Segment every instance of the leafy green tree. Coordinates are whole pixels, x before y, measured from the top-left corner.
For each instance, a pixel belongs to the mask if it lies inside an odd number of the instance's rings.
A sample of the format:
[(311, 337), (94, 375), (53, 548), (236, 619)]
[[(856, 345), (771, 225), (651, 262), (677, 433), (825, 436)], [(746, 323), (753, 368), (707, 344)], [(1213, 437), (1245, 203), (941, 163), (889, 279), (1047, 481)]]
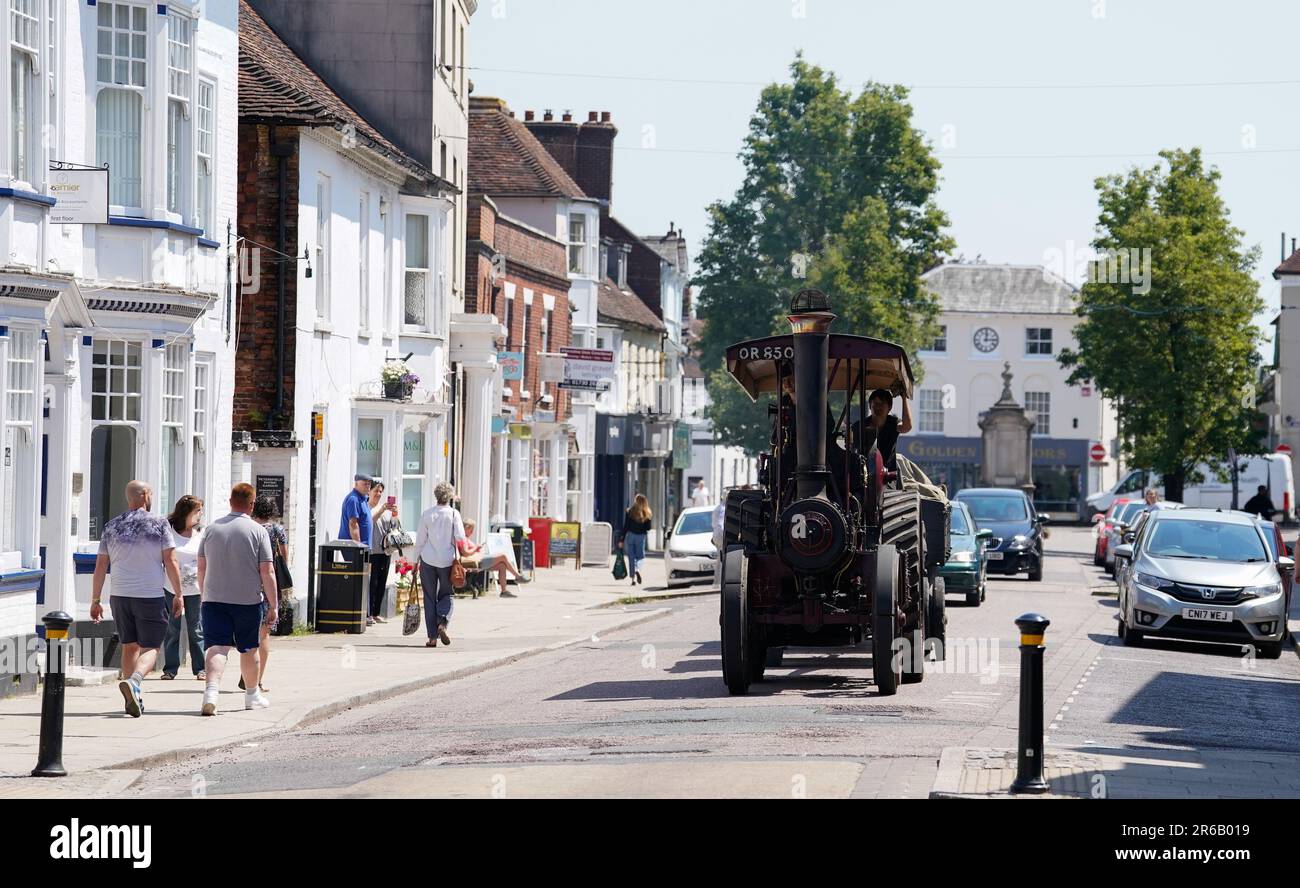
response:
[(1245, 405), (1243, 396), (1256, 376), (1259, 336), (1252, 318), (1263, 308), (1252, 273), (1260, 251), (1242, 245), (1242, 232), (1232, 225), (1218, 189), (1219, 171), (1204, 166), (1199, 149), (1162, 151), (1159, 164), (1097, 179), (1100, 214), (1093, 246), (1103, 256), (1117, 259), (1095, 265), (1077, 300), (1076, 349), (1063, 350), (1058, 359), (1071, 370), (1070, 384), (1093, 380), (1102, 394), (1120, 404), (1121, 446), (1132, 463), (1157, 470), (1164, 478), (1166, 499), (1179, 501), (1197, 463), (1223, 460), (1231, 447), (1240, 452), (1259, 451), (1258, 432), (1252, 429), (1253, 408)]
[(725, 348), (739, 341), (785, 332), (784, 311), (791, 294), (810, 285), (826, 290), (840, 319), (835, 329), (895, 341), (913, 351), (936, 335), (934, 298), (924, 290), (919, 276), (954, 247), (943, 231), (948, 221), (934, 202), (939, 166), (920, 132), (913, 127), (905, 88), (870, 83), (855, 97), (838, 86), (834, 76), (796, 56), (789, 83), (772, 84), (763, 90), (741, 152), (746, 177), (732, 200), (710, 206), (710, 230), (698, 260), (697, 285), (701, 287), (700, 315), (706, 322), (700, 347), (711, 403), (708, 416), (722, 441), (756, 452), (766, 446), (771, 429), (764, 403), (754, 404), (723, 370)]

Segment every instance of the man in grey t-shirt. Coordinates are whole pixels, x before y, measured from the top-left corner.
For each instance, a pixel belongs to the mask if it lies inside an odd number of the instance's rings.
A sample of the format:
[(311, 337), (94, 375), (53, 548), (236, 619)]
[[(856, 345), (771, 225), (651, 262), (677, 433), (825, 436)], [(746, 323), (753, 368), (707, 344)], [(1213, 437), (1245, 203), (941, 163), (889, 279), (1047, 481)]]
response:
[(140, 717), (144, 710), (140, 682), (153, 668), (168, 625), (168, 610), (165, 593), (169, 580), (176, 597), (171, 611), (178, 619), (184, 610), (180, 576), (175, 554), (175, 542), (170, 526), (164, 518), (151, 514), (153, 491), (147, 483), (133, 479), (126, 487), (125, 494), (129, 510), (107, 522), (101, 537), (92, 585), (91, 620), (97, 623), (103, 619), (102, 590), (111, 566), (111, 610), (122, 648), (120, 690), (125, 700), (125, 711), (133, 717)]
[(246, 482), (232, 487), (229, 514), (212, 523), (205, 532), (198, 554), (198, 568), (206, 658), (206, 687), (200, 714), (207, 716), (216, 715), (220, 683), (231, 647), (239, 650), (241, 672), (246, 688), (245, 709), (266, 708), (270, 703), (258, 690), (260, 628), (263, 623), (274, 626), (278, 619), (278, 597), (270, 538), (265, 528), (251, 518), (256, 490)]

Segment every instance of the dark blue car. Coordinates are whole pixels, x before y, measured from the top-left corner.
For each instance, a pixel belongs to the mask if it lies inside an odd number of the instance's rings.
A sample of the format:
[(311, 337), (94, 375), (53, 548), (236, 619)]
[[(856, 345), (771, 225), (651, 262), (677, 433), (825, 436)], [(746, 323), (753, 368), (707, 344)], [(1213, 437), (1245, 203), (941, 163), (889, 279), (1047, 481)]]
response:
[(1042, 580), (1043, 556), (1042, 526), (1047, 520), (1047, 516), (1037, 513), (1029, 497), (1023, 491), (997, 488), (972, 488), (958, 492), (955, 498), (966, 505), (978, 528), (991, 530), (992, 538), (987, 541), (985, 552), (988, 573), (1013, 575), (1026, 572), (1031, 581)]

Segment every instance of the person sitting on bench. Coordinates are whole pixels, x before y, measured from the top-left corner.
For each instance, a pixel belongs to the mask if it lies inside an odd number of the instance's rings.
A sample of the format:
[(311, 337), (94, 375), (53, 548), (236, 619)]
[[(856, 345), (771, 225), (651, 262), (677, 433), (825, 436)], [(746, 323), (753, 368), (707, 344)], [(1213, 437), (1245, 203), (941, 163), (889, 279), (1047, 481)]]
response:
[(528, 578), (524, 577), (511, 563), (509, 558), (505, 555), (487, 556), (483, 554), (484, 547), (471, 542), (477, 524), (471, 519), (464, 522), (466, 539), (458, 543), (460, 564), (467, 570), (497, 571), (498, 581), (501, 597), (516, 597), (507, 587), (507, 575), (513, 575), (518, 583), (523, 584), (530, 582)]

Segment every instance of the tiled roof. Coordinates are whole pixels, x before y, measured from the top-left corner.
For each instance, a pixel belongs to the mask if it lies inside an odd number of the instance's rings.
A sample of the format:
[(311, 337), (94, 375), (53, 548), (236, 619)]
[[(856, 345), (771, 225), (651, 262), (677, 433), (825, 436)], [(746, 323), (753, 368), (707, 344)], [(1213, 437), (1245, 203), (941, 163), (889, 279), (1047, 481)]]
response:
[(300, 58), (280, 39), (262, 17), (244, 0), (239, 1), (239, 114), (241, 120), (282, 122), (311, 127), (330, 127), (355, 133), (358, 142), (404, 168), (414, 177), (438, 184), (448, 191), (454, 188), (390, 142), (344, 101)]
[(666, 331), (665, 325), (645, 304), (633, 291), (620, 289), (612, 278), (605, 277), (600, 284), (598, 292), (598, 319), (620, 325), (632, 325), (658, 332)]
[(1275, 279), (1283, 276), (1294, 275), (1300, 275), (1300, 250), (1295, 251), (1276, 268), (1273, 274)]
[(689, 274), (689, 266), (685, 239), (678, 232), (670, 231), (669, 235), (655, 236), (640, 236), (643, 241), (666, 261), (683, 274)]
[(557, 161), (522, 123), (510, 116), (504, 100), (487, 97), (471, 97), (469, 116), (468, 169), (468, 186), (471, 193), (493, 196), (532, 196), (583, 199), (588, 197)]
[(983, 313), (1069, 314), (1073, 312), (1076, 288), (1041, 266), (998, 265), (979, 263), (946, 263), (928, 271), (922, 277), (928, 289), (937, 296), (941, 310)]

